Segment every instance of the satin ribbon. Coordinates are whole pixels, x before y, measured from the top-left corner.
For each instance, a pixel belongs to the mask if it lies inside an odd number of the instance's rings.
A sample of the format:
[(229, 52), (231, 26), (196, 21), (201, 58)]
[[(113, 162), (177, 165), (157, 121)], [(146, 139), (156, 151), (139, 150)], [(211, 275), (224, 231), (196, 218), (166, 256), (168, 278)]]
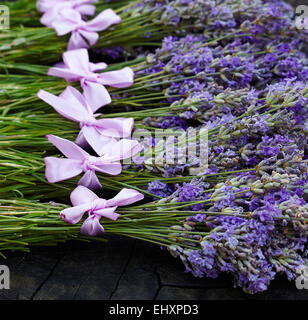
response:
[(134, 73), (131, 68), (127, 67), (120, 70), (101, 73), (96, 73), (94, 71), (103, 70), (108, 66), (104, 63), (90, 63), (87, 49), (78, 49), (63, 53), (63, 63), (57, 65), (48, 70), (48, 75), (64, 78), (68, 82), (80, 81), (84, 96), (87, 101), (92, 107), (92, 109), (97, 110), (100, 106), (101, 101), (105, 98), (105, 90), (104, 85), (119, 88), (123, 88), (131, 86), (134, 81)]
[(47, 135), (45, 138), (61, 151), (66, 158), (46, 157), (44, 160), (46, 168), (45, 169), (45, 175), (49, 183), (54, 183), (72, 178), (84, 172), (83, 177), (79, 180), (78, 184), (89, 188), (93, 190), (102, 188), (102, 187), (96, 175), (96, 171), (112, 175), (117, 175), (121, 173), (122, 169), (121, 160), (130, 158), (142, 150), (141, 146), (137, 141), (133, 140), (123, 139), (110, 146), (109, 151), (100, 157), (92, 156), (74, 143), (68, 140), (52, 135)]
[(52, 28), (52, 23), (58, 19), (63, 9), (70, 9), (74, 10), (78, 12), (83, 16), (94, 16), (96, 9), (95, 5), (90, 4), (98, 1), (94, 0), (65, 0), (67, 1), (59, 0), (41, 0), (37, 2), (37, 9), (44, 13), (40, 20), (41, 23), (46, 26)]
[[(68, 86), (58, 97), (44, 90), (40, 90), (37, 95), (41, 99), (50, 105), (60, 114), (64, 117), (80, 124), (80, 132), (75, 142), (80, 146), (84, 148), (89, 144), (94, 150), (100, 156), (107, 152), (116, 142), (116, 138), (126, 138), (130, 136), (133, 128), (134, 122), (134, 118), (119, 118), (101, 119), (97, 120), (95, 117), (100, 114), (94, 114), (95, 109), (93, 110), (84, 97), (78, 90), (70, 86)], [(103, 87), (102, 97), (103, 99), (99, 102), (100, 106), (106, 105), (112, 101), (106, 89)]]
[(65, 209), (60, 213), (61, 218), (68, 223), (73, 224), (77, 224), (82, 218), (85, 213), (88, 212), (88, 217), (84, 222), (81, 228), (81, 233), (85, 235), (94, 236), (101, 235), (105, 231), (99, 220), (103, 217), (116, 221), (120, 215), (115, 212), (118, 206), (123, 206), (131, 204), (144, 198), (142, 194), (132, 189), (123, 189), (113, 198), (108, 200), (100, 198), (90, 190), (82, 186), (78, 186), (71, 194), (71, 200), (73, 207)]
[[(83, 10), (80, 11), (80, 7), (84, 7), (91, 3), (95, 3), (98, 1), (96, 0), (37, 0), (36, 5), (37, 10), (43, 13), (44, 13), (50, 9), (60, 6), (63, 6), (71, 8), (83, 13)], [(94, 10), (93, 15), (95, 11), (95, 9), (94, 8)], [(93, 7), (95, 8), (95, 6), (91, 6)]]
[[(108, 28), (114, 24), (118, 24), (121, 22), (121, 18), (111, 9), (107, 9), (103, 11), (99, 14), (92, 20), (88, 21), (84, 21), (81, 15), (78, 11), (68, 8), (63, 8), (57, 11), (56, 19), (52, 21), (50, 26), (55, 30), (58, 36), (62, 36), (71, 32), (71, 36), (69, 40), (67, 49), (70, 50), (81, 48), (89, 48), (89, 44), (91, 46), (95, 45), (99, 38), (98, 32), (104, 30)], [(52, 20), (48, 16), (49, 9), (45, 14), (47, 17), (44, 22)]]

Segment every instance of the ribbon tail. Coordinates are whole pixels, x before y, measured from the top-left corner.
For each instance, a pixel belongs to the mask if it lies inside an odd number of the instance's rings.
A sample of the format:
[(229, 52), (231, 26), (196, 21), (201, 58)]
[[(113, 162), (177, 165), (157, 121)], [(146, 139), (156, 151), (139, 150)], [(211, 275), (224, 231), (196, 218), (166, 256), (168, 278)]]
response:
[(102, 189), (102, 186), (97, 177), (94, 171), (90, 170), (87, 170), (83, 177), (79, 180), (78, 185), (83, 186), (89, 189), (93, 190), (97, 190)]
[(73, 31), (71, 34), (71, 36), (68, 43), (67, 50), (70, 51), (75, 49), (84, 48), (89, 48), (89, 46), (85, 40), (84, 40), (82, 36), (79, 32), (80, 31)]
[(71, 32), (75, 29), (76, 26), (74, 22), (71, 22), (71, 21), (64, 18), (61, 18), (61, 14), (56, 10), (50, 9), (41, 17), (40, 22), (48, 27), (53, 28), (56, 32), (58, 36), (62, 36)]
[(82, 74), (89, 71), (89, 59), (88, 50), (84, 48), (80, 48), (82, 49), (77, 49), (69, 51), (64, 52), (63, 55), (63, 61), (68, 68), (72, 70), (78, 70), (80, 75), (81, 74)]
[(81, 78), (81, 76), (77, 73), (66, 68), (58, 67), (52, 67), (48, 69), (48, 71), (47, 75), (52, 76), (53, 76), (65, 79), (68, 82), (72, 82), (79, 81)]
[(48, 2), (45, 0), (37, 0), (36, 5), (37, 10), (41, 12), (46, 12), (50, 7), (49, 2)]
[(103, 70), (107, 68), (107, 64), (103, 62), (97, 63), (90, 63), (92, 62), (89, 63), (90, 67), (90, 71), (94, 72), (96, 71)]
[(83, 38), (87, 39), (87, 40), (91, 46), (94, 46), (98, 40), (99, 38), (99, 36), (97, 32), (86, 30), (81, 30), (79, 31), (82, 36), (83, 36)]
[(98, 209), (95, 210), (95, 214), (108, 219), (115, 221), (119, 218), (120, 215), (116, 213), (115, 212), (116, 208), (117, 209), (116, 205), (115, 207), (106, 208)]
[(121, 163), (119, 163), (113, 162), (115, 163), (111, 163), (99, 165), (96, 166), (96, 170), (100, 172), (115, 176), (116, 175), (120, 174), (122, 170), (122, 166)]
[(96, 31), (102, 31), (106, 29), (112, 25), (121, 23), (121, 17), (115, 13), (112, 9), (106, 9), (99, 14), (92, 20), (88, 22), (87, 27), (89, 30)]
[(142, 146), (136, 140), (122, 139), (116, 143), (106, 156), (115, 161), (131, 158), (135, 155), (142, 150)]
[(136, 190), (124, 188), (124, 189), (121, 190), (114, 198), (107, 200), (107, 205), (110, 206), (122, 206), (129, 205), (133, 203), (141, 200), (144, 199), (144, 195), (137, 191)]
[(46, 168), (45, 169), (45, 176), (49, 183), (54, 183), (72, 178), (82, 173), (82, 162), (78, 160), (71, 159), (67, 159), (51, 157), (46, 157), (44, 160)]
[(76, 206), (84, 205), (90, 203), (92, 204), (94, 200), (98, 199), (98, 196), (90, 190), (87, 188), (83, 186), (77, 186), (72, 192), (70, 196), (70, 199), (73, 205)]
[(53, 135), (47, 135), (46, 137), (49, 142), (51, 143), (61, 151), (67, 158), (79, 160), (84, 160), (88, 158), (89, 154), (78, 146), (72, 142), (66, 139), (61, 138)]
[(82, 218), (85, 212), (91, 209), (91, 203), (85, 203), (85, 204), (65, 209), (60, 212), (60, 217), (66, 222), (70, 224), (77, 224)]
[(87, 141), (83, 133), (83, 129), (82, 128), (78, 135), (75, 141), (75, 145), (76, 144), (82, 148), (83, 149), (89, 149), (87, 148), (91, 147)]
[(96, 6), (88, 4), (83, 4), (79, 6), (78, 6), (77, 10), (83, 15), (89, 16), (93, 16), (94, 15), (96, 10)]
[(108, 119), (101, 119), (96, 122), (97, 129), (102, 135), (117, 138), (126, 138), (130, 136), (132, 132), (134, 124), (134, 119), (132, 118), (112, 118)]
[(84, 106), (87, 104), (85, 99), (83, 95), (75, 88), (71, 86), (69, 86), (58, 96), (60, 97), (71, 104), (75, 105), (75, 104)]
[(99, 219), (100, 217), (93, 216), (89, 216), (84, 222), (80, 230), (81, 234), (88, 236), (99, 236), (103, 234), (104, 234), (104, 229), (102, 225), (100, 224)]
[(117, 88), (123, 88), (131, 86), (134, 82), (134, 73), (131, 68), (127, 67), (126, 67), (121, 70), (107, 72), (100, 74), (99, 80), (101, 84), (106, 85)]
[(83, 94), (85, 98), (93, 112), (93, 113), (99, 109), (99, 108), (108, 104), (111, 103), (111, 98), (106, 88), (102, 85), (101, 84), (87, 81), (84, 81), (82, 85), (83, 90)]
[[(67, 87), (60, 97), (54, 95), (44, 90), (40, 90), (36, 96), (51, 106), (62, 116), (72, 121), (78, 122), (82, 121), (82, 119), (88, 115), (86, 108), (77, 100), (71, 94), (69, 89), (73, 87)], [(73, 101), (75, 103), (70, 103)]]
[(111, 137), (107, 137), (103, 135), (98, 131), (96, 127), (90, 126), (84, 126), (81, 131), (83, 133), (81, 133), (84, 138), (88, 144), (92, 147), (95, 152), (100, 156), (104, 154), (116, 143), (115, 139)]
[[(40, 23), (46, 26), (46, 27), (53, 28), (53, 23), (55, 19), (54, 11), (52, 9), (45, 12), (40, 19)], [(72, 31), (70, 26), (65, 26), (67, 30), (67, 34), (68, 33)], [(64, 31), (63, 31), (61, 32), (66, 32)], [(58, 32), (57, 33), (58, 35)]]

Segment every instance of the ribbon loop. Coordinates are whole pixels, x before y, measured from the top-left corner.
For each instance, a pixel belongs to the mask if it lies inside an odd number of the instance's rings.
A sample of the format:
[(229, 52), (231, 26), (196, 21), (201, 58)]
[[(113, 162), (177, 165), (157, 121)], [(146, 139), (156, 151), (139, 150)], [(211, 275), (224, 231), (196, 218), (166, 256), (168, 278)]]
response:
[(44, 13), (51, 9), (58, 9), (62, 7), (66, 7), (71, 8), (78, 11), (83, 14), (88, 15), (93, 15), (95, 12), (96, 8), (93, 4), (92, 6), (91, 3), (95, 3), (98, 1), (96, 0), (37, 0), (36, 4), (37, 10), (43, 13)]

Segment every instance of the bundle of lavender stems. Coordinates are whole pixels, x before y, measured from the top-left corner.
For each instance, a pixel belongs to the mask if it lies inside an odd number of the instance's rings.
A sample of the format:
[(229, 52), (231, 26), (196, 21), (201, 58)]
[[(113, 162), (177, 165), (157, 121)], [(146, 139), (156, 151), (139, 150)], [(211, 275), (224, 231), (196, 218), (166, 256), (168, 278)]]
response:
[[(276, 275), (284, 275), (292, 281), (301, 275), (307, 264), (308, 198), (308, 109), (308, 60), (304, 50), (308, 38), (307, 31), (295, 29), (293, 8), (283, 1), (271, 0), (237, 1), (182, 0), (170, 1), (87, 1), (98, 11), (112, 9), (121, 17), (122, 22), (100, 32), (95, 48), (73, 50), (77, 62), (85, 59), (90, 68), (108, 60), (102, 71), (88, 70), (86, 75), (73, 68), (69, 61), (66, 49), (68, 38), (58, 37), (52, 28), (40, 26), (40, 15), (32, 1), (21, 15), (19, 2), (6, 4), (22, 19), (12, 19), (12, 29), (1, 35), (0, 116), (0, 251), (5, 254), (5, 250), (27, 250), (34, 245), (52, 245), (69, 240), (90, 241), (105, 241), (104, 234), (113, 234), (131, 237), (160, 245), (183, 263), (186, 271), (197, 277), (217, 277), (222, 273), (232, 274), (235, 285), (252, 294), (266, 290)], [(133, 123), (132, 137), (123, 137), (130, 146), (131, 156), (114, 158), (116, 151), (107, 153), (106, 140), (100, 145), (88, 134), (99, 122), (118, 120)], [(107, 102), (99, 100), (94, 112), (88, 108), (87, 120), (81, 119), (68, 111), (74, 103), (66, 96), (71, 93), (81, 101), (87, 101), (86, 84), (101, 85), (100, 80), (130, 69), (134, 75), (132, 83), (121, 85), (104, 80), (110, 96)], [(59, 68), (65, 68), (75, 76), (68, 78)], [(80, 147), (84, 137), (87, 141), (85, 152)]]

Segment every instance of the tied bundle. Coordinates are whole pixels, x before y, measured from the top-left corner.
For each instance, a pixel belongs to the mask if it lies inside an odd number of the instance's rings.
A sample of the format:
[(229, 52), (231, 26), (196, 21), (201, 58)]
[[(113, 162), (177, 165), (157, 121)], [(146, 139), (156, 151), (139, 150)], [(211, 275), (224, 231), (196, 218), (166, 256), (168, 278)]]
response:
[[(215, 38), (235, 32), (240, 34), (248, 32), (249, 36), (262, 38), (265, 34), (271, 37), (288, 38), (292, 39), (305, 36), (305, 30), (299, 36), (292, 19), (294, 15), (292, 8), (283, 1), (263, 1), (259, 0), (247, 1), (230, 0), (217, 4), (212, 1), (195, 0), (185, 1), (155, 1), (151, 0), (123, 1), (125, 0), (107, 2), (102, 0), (96, 1), (68, 1), (59, 1), (45, 2), (37, 7), (44, 13), (41, 20), (47, 27), (32, 27), (40, 24), (38, 18), (32, 17), (29, 23), (31, 27), (19, 27), (19, 21), (13, 24), (12, 30), (1, 35), (3, 58), (8, 61), (31, 61), (57, 61), (62, 52), (66, 49), (70, 35), (58, 38), (57, 33), (64, 35), (72, 31), (83, 34), (89, 41), (89, 33), (105, 30), (97, 27), (96, 22), (93, 30), (92, 25), (88, 31), (83, 22), (92, 13), (95, 5), (98, 13), (113, 7), (115, 13), (121, 18), (121, 23), (114, 26), (114, 30), (103, 31), (99, 40), (96, 45), (100, 47), (109, 48), (113, 50), (112, 54), (117, 54), (118, 47), (132, 48), (142, 46), (157, 46), (163, 37), (170, 35), (184, 35), (188, 33), (200, 33), (211, 38)], [(33, 0), (24, 7), (29, 8), (22, 14), (27, 20), (27, 15), (38, 15), (33, 12)], [(18, 0), (19, 4), (7, 4), (12, 7), (12, 13), (17, 6), (19, 15), (24, 1)], [(54, 26), (58, 25), (61, 30), (50, 28), (50, 21), (55, 21)]]
[[(31, 48), (20, 63), (20, 46), (3, 49), (1, 68), (8, 73), (0, 78), (3, 88), (0, 94), (0, 169), (1, 181), (0, 220), (5, 235), (0, 244), (2, 250), (28, 250), (29, 245), (48, 245), (72, 239), (85, 240), (101, 240), (105, 232), (132, 237), (158, 244), (183, 262), (187, 271), (198, 277), (215, 277), (224, 272), (232, 274), (236, 285), (249, 293), (265, 291), (276, 274), (285, 274), (290, 281), (300, 276), (306, 265), (308, 172), (307, 167), (307, 126), (308, 72), (306, 55), (302, 50), (307, 34), (294, 29), (290, 7), (282, 1), (255, 1), (238, 5), (238, 1), (232, 0), (217, 4), (210, 1), (128, 1), (110, 5), (97, 1), (54, 1), (51, 7), (47, 1), (38, 1), (37, 7), (43, 14), (40, 19), (48, 28), (38, 27), (39, 17), (31, 3), (23, 16), (25, 36), (31, 29), (34, 37), (23, 48)], [(51, 51), (49, 42), (55, 37), (54, 28), (60, 37), (54, 40), (61, 50), (41, 61), (50, 65), (32, 65), (40, 46), (46, 54)], [(96, 43), (96, 52), (115, 62), (108, 64), (92, 60), (93, 52), (87, 49)], [(18, 40), (15, 27), (3, 37)], [(90, 21), (86, 17), (94, 14), (95, 8), (103, 10)], [(205, 9), (210, 15), (200, 16)], [(67, 206), (69, 194), (72, 206)]]

